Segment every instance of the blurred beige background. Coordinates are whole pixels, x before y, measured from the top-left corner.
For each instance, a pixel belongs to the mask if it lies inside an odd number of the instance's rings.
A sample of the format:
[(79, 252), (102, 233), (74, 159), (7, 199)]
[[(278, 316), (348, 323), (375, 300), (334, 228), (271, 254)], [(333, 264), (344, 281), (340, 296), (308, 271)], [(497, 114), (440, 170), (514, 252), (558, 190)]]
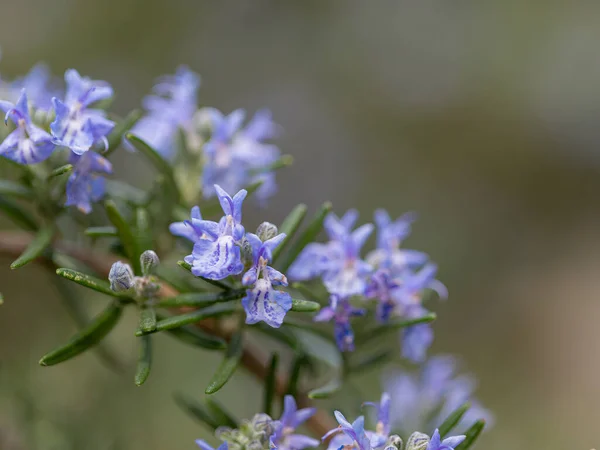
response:
[[(588, 1), (324, 1), (74, 0), (0, 0), (1, 75), (15, 76), (42, 59), (58, 74), (71, 67), (114, 84), (118, 97), (113, 108), (121, 114), (138, 105), (156, 77), (185, 62), (202, 75), (201, 103), (224, 109), (270, 107), (285, 130), (279, 146), (296, 157), (296, 166), (279, 176), (280, 193), (266, 212), (252, 211), (248, 222), (279, 221), (293, 205), (303, 200), (313, 206), (330, 198), (339, 213), (356, 204), (366, 222), (379, 205), (396, 214), (415, 209), (421, 215), (407, 246), (427, 250), (438, 262), (451, 299), (439, 308), (434, 351), (461, 354), (467, 368), (480, 378), (479, 398), (496, 413), (497, 424), (477, 448), (524, 450), (589, 449), (600, 444), (599, 328), (600, 192), (600, 3)], [(62, 307), (48, 275), (32, 266), (12, 273), (5, 258), (0, 266), (0, 287), (7, 301), (0, 311), (0, 435), (23, 441), (26, 449), (193, 449), (193, 440), (206, 433), (175, 407), (170, 395), (177, 390), (200, 397), (216, 358), (181, 346), (166, 338), (159, 339), (155, 368), (146, 386), (137, 389), (131, 382), (135, 357), (132, 316), (110, 338), (127, 365), (127, 373), (118, 377), (89, 355), (51, 369), (37, 366), (40, 354), (69, 336), (75, 328)], [(254, 382), (240, 372), (219, 397), (231, 409), (249, 416), (259, 404), (260, 391), (247, 389)], [(137, 171), (136, 158), (123, 156), (117, 171), (124, 178)], [(373, 375), (364, 394), (373, 399), (379, 395), (379, 380)], [(106, 301), (86, 294), (85, 303), (93, 312)]]

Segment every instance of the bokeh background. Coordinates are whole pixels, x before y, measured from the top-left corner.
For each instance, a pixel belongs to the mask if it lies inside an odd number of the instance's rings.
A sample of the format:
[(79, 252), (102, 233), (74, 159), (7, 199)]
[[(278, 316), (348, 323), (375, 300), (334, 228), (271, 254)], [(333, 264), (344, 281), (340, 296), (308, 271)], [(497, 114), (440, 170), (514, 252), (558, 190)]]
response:
[[(440, 306), (433, 353), (456, 353), (480, 381), (478, 396), (496, 415), (496, 427), (482, 438), (479, 449), (589, 449), (600, 444), (600, 358), (599, 354), (600, 283), (600, 60), (598, 56), (600, 3), (587, 1), (345, 1), (53, 0), (0, 1), (1, 75), (12, 77), (27, 71), (36, 62), (43, 59), (57, 75), (70, 67), (113, 84), (118, 95), (113, 109), (121, 114), (137, 106), (156, 78), (184, 63), (202, 75), (201, 103), (222, 109), (270, 107), (286, 132), (278, 142), (284, 152), (293, 154), (297, 164), (279, 175), (280, 192), (266, 211), (251, 211), (249, 221), (271, 220), (277, 223), (300, 200), (314, 208), (325, 199), (332, 200), (338, 213), (356, 205), (366, 222), (380, 205), (396, 215), (409, 210), (418, 211), (419, 219), (407, 246), (428, 251), (441, 267), (440, 277), (450, 290), (450, 301)], [(22, 442), (22, 449), (192, 449), (194, 439), (207, 433), (173, 405), (174, 390), (200, 397), (218, 357), (186, 348), (166, 338), (158, 339), (157, 362), (149, 381), (141, 390), (131, 383), (136, 351), (131, 331), (137, 318), (130, 316), (109, 339), (127, 365), (125, 375), (114, 375), (91, 354), (50, 369), (37, 366), (39, 356), (74, 332), (74, 325), (64, 310), (49, 275), (34, 266), (10, 273), (7, 257), (0, 263), (0, 286), (7, 300), (0, 310), (0, 433), (4, 439)], [(219, 397), (230, 409), (248, 416), (259, 406), (260, 389), (249, 377), (240, 372)], [(142, 185), (146, 167), (126, 155), (118, 161), (117, 174)], [(373, 375), (360, 388), (369, 399), (379, 396), (379, 379)], [(104, 298), (84, 299), (91, 313), (104, 304)], [(355, 393), (343, 402), (362, 401)]]

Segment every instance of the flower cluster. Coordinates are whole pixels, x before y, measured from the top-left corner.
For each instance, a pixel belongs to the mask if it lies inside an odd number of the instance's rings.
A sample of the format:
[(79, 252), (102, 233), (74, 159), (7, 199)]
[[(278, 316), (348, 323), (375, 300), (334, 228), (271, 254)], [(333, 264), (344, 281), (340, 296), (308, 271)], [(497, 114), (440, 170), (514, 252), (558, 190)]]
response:
[(140, 265), (142, 272), (142, 276), (135, 276), (134, 272), (129, 264), (118, 261), (113, 264), (110, 270), (108, 278), (110, 283), (110, 288), (116, 292), (123, 292), (132, 291), (137, 299), (143, 303), (147, 300), (153, 300), (159, 290), (160, 286), (152, 275), (159, 264), (159, 259), (155, 252), (151, 250), (146, 250), (140, 256)]
[[(438, 267), (428, 261), (428, 256), (422, 252), (401, 249), (400, 244), (409, 235), (413, 216), (408, 215), (392, 221), (386, 211), (379, 210), (374, 214), (377, 227), (377, 248), (368, 254), (365, 259), (361, 259), (361, 249), (373, 230), (373, 225), (367, 224), (353, 230), (358, 217), (356, 210), (350, 210), (340, 219), (332, 213), (326, 217), (324, 225), (330, 240), (326, 243), (313, 243), (308, 245), (292, 265), (288, 273), (292, 280), (307, 280), (320, 277), (331, 296), (330, 305), (315, 317), (317, 321), (334, 320), (338, 345), (343, 350), (353, 350), (353, 333), (350, 324), (350, 317), (364, 314), (364, 310), (351, 306), (351, 298), (356, 296), (377, 301), (377, 319), (384, 324), (393, 318), (412, 319), (421, 317), (427, 313), (422, 303), (423, 295), (426, 289), (434, 289), (442, 297), (446, 297), (445, 287), (434, 278)], [(427, 350), (434, 338), (428, 323), (405, 328), (403, 332), (403, 356), (419, 363), (425, 359)]]
[[(216, 436), (224, 442), (217, 449), (242, 450), (248, 449), (261, 450), (279, 449), (284, 450), (301, 450), (318, 446), (319, 441), (313, 438), (296, 433), (296, 429), (317, 412), (314, 408), (298, 409), (293, 396), (287, 395), (284, 400), (284, 410), (279, 420), (273, 420), (268, 414), (256, 414), (251, 421), (244, 421), (238, 429), (233, 429), (226, 427), (221, 427), (216, 430)], [(203, 440), (196, 440), (197, 445), (203, 450), (215, 450)]]
[(215, 184), (214, 188), (217, 193), (224, 215), (219, 222), (203, 220), (199, 207), (193, 207), (190, 220), (170, 224), (170, 230), (172, 234), (183, 237), (193, 242), (193, 252), (184, 259), (191, 267), (191, 272), (196, 276), (214, 280), (221, 280), (230, 276), (240, 275), (247, 268), (241, 279), (242, 285), (250, 287), (242, 300), (242, 304), (246, 312), (246, 323), (250, 324), (262, 321), (273, 327), (280, 327), (286, 314), (291, 308), (293, 302), (288, 292), (276, 290), (273, 286), (287, 286), (288, 282), (284, 274), (269, 266), (273, 250), (287, 237), (283, 233), (277, 234), (276, 226), (269, 224), (275, 231), (268, 234), (257, 232), (261, 237), (245, 231), (242, 221), (242, 205), (248, 191), (242, 189), (232, 197), (219, 186)]
[(389, 413), (389, 422), (393, 428), (406, 431), (413, 429), (430, 430), (439, 425), (454, 411), (468, 401), (471, 406), (457, 427), (459, 431), (464, 431), (478, 419), (484, 419), (489, 427), (493, 422), (493, 416), (472, 396), (476, 386), (475, 380), (470, 375), (457, 375), (457, 361), (452, 356), (444, 355), (430, 358), (420, 371), (415, 374), (400, 370), (393, 370), (384, 375), (384, 387), (391, 399), (391, 407)]

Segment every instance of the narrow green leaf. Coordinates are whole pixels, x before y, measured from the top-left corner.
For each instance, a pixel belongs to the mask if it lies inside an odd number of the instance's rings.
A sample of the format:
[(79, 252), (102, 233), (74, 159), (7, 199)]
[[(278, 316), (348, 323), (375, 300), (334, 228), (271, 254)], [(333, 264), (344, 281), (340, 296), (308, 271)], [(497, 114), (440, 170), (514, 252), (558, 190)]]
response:
[[(217, 280), (212, 280), (207, 278), (201, 277), (195, 277), (204, 281), (221, 289), (226, 290), (230, 290), (231, 286), (224, 282)], [(177, 264), (186, 270), (191, 273), (191, 265), (184, 261), (178, 261), (178, 263)]]
[(36, 235), (24, 251), (11, 265), (11, 269), (16, 269), (25, 265), (41, 256), (51, 243), (56, 229), (52, 226), (47, 226), (40, 229)]
[(212, 414), (221, 425), (222, 426), (227, 426), (231, 428), (238, 428), (238, 421), (218, 402), (213, 398), (205, 398), (206, 405)]
[(106, 179), (106, 191), (110, 197), (121, 199), (131, 205), (137, 206), (141, 206), (145, 205), (147, 198), (146, 191), (140, 189), (118, 180), (110, 179)]
[(152, 361), (152, 344), (150, 336), (142, 336), (140, 339), (140, 344), (139, 359), (138, 359), (134, 381), (137, 386), (140, 386), (145, 383), (150, 373)]
[(135, 231), (134, 235), (135, 235), (137, 242), (137, 247), (139, 250), (140, 254), (147, 250), (153, 250), (153, 241), (151, 228), (150, 219), (148, 212), (145, 208), (139, 207), (136, 210)]
[(54, 178), (64, 174), (72, 172), (73, 168), (73, 164), (66, 164), (55, 169), (49, 174), (48, 179)]
[(125, 219), (119, 211), (113, 200), (107, 200), (105, 203), (105, 208), (109, 219), (116, 229), (120, 240), (130, 261), (135, 274), (140, 274), (141, 272), (139, 257), (141, 253), (139, 249), (132, 229)]
[(476, 422), (469, 428), (465, 434), (466, 436), (465, 440), (459, 445), (454, 450), (466, 450), (472, 447), (475, 442), (485, 427), (485, 420), (481, 419)]
[(7, 180), (0, 180), (0, 195), (5, 195), (20, 198), (26, 199), (30, 199), (34, 198), (34, 192), (29, 188), (17, 183)]
[(263, 409), (264, 413), (270, 416), (272, 415), (273, 400), (275, 396), (276, 381), (277, 373), (277, 369), (279, 358), (278, 353), (273, 353), (271, 357), (267, 374), (265, 378), (264, 389), (264, 402)]
[(237, 289), (218, 293), (188, 293), (179, 295), (175, 297), (161, 299), (156, 306), (159, 307), (181, 307), (185, 306), (190, 307), (202, 307), (221, 302), (239, 299), (246, 295), (246, 289)]
[(444, 421), (438, 428), (442, 439), (459, 423), (471, 406), (471, 405), (468, 401), (461, 406), (452, 412)]
[(118, 148), (122, 141), (124, 134), (132, 128), (135, 123), (143, 116), (143, 111), (139, 110), (133, 110), (123, 119), (117, 123), (111, 133), (107, 136), (108, 144), (108, 149), (104, 152), (102, 156), (106, 158)]
[[(186, 344), (210, 350), (223, 350), (227, 348), (227, 343), (222, 338), (211, 335), (193, 326), (184, 326), (182, 327), (166, 330), (166, 333)], [(167, 317), (157, 314), (158, 321), (164, 320)]]
[(352, 361), (349, 365), (348, 372), (354, 375), (355, 374), (362, 373), (373, 369), (377, 369), (381, 367), (381, 365), (390, 359), (393, 353), (389, 350), (384, 350), (377, 353), (367, 355), (361, 358), (356, 361)]
[(216, 372), (211, 379), (205, 391), (206, 394), (213, 394), (220, 390), (224, 386), (234, 373), (238, 366), (243, 352), (243, 339), (241, 331), (239, 331), (233, 335), (228, 347), (225, 357), (219, 366)]
[(295, 357), (292, 363), (292, 368), (291, 366), (290, 373), (286, 394), (293, 396), (295, 398), (297, 397), (299, 380), (301, 371), (304, 365), (306, 365), (307, 359), (306, 355), (300, 354)]
[[(225, 303), (220, 303), (195, 311), (181, 315), (171, 316), (163, 320), (157, 321), (156, 329), (152, 332), (169, 330), (201, 321), (207, 318), (220, 316), (232, 313), (236, 309), (238, 302), (229, 302)], [(136, 336), (140, 336), (147, 333), (140, 330), (136, 331)]]
[(307, 206), (304, 204), (299, 204), (292, 210), (284, 220), (279, 228), (279, 233), (285, 233), (286, 237), (281, 244), (273, 250), (271, 262), (274, 264), (282, 252), (293, 238), (296, 232), (300, 226), (307, 212)]
[(38, 231), (38, 226), (36, 221), (30, 212), (17, 203), (5, 197), (0, 196), (0, 210), (19, 227), (29, 231)]
[(176, 393), (174, 396), (175, 401), (178, 405), (181, 408), (191, 417), (209, 426), (213, 431), (221, 425), (213, 416), (209, 411), (205, 405), (180, 394)]
[(288, 253), (285, 261), (282, 267), (284, 273), (298, 256), (305, 247), (316, 239), (322, 228), (324, 219), (328, 215), (332, 208), (331, 202), (325, 202), (317, 212), (313, 219), (304, 232), (299, 237)]
[(292, 306), (291, 311), (300, 312), (315, 312), (321, 310), (321, 305), (315, 302), (307, 300), (296, 299), (292, 299)]
[(308, 393), (308, 397), (312, 399), (320, 399), (327, 398), (334, 394), (340, 390), (342, 385), (340, 378), (336, 377), (328, 382), (327, 384), (321, 387), (312, 390)]
[(291, 283), (291, 288), (296, 290), (306, 298), (306, 299), (314, 301), (320, 304), (324, 303), (328, 300), (321, 298), (310, 289), (306, 284), (298, 282)]
[(101, 237), (117, 237), (118, 235), (116, 228), (112, 226), (102, 226), (100, 227), (90, 227), (84, 230), (84, 234), (88, 236), (96, 238)]
[(156, 330), (157, 321), (156, 313), (153, 306), (146, 305), (141, 308), (140, 313), (139, 329), (141, 330), (143, 334), (150, 333)]
[(127, 295), (123, 293), (118, 293), (110, 289), (110, 284), (105, 281), (89, 275), (67, 268), (60, 268), (56, 270), (57, 275), (67, 279), (83, 286), (113, 297), (127, 298)]
[(50, 366), (65, 361), (74, 357), (94, 346), (104, 339), (118, 322), (122, 314), (123, 309), (120, 303), (115, 301), (106, 309), (102, 313), (92, 320), (89, 325), (74, 336), (68, 343), (49, 353), (42, 357), (40, 361), (40, 365), (45, 366)]
[(356, 346), (361, 346), (368, 342), (389, 332), (398, 330), (406, 327), (433, 322), (437, 317), (435, 313), (429, 313), (421, 317), (413, 319), (401, 320), (395, 321), (366, 330), (356, 337)]
[(154, 149), (145, 142), (131, 133), (126, 133), (126, 139), (152, 163), (156, 170), (164, 176), (169, 190), (175, 201), (175, 202), (179, 202), (180, 196), (179, 190), (175, 179), (171, 165)]

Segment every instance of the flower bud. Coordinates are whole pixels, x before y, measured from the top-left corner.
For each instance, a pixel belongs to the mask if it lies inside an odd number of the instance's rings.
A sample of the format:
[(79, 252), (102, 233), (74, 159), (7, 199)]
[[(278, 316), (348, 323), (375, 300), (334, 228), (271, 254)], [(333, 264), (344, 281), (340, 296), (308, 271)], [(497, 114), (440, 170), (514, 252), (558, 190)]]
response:
[(258, 226), (256, 234), (262, 242), (264, 242), (278, 235), (278, 227), (273, 224), (269, 222), (263, 222)]
[(429, 436), (423, 433), (418, 432), (414, 432), (409, 438), (407, 442), (406, 450), (425, 450), (428, 445), (430, 440)]
[(241, 243), (241, 254), (242, 260), (247, 262), (250, 263), (253, 261), (253, 250), (251, 245), (247, 238), (244, 236)]
[(160, 261), (157, 255), (154, 251), (150, 250), (146, 250), (141, 254), (140, 259), (142, 273), (144, 276), (148, 276), (152, 274), (158, 265)]
[(403, 442), (399, 435), (392, 435), (388, 437), (388, 438), (385, 445), (385, 450), (402, 450), (403, 446)]
[(116, 261), (112, 266), (110, 270), (108, 278), (110, 282), (110, 287), (113, 291), (118, 292), (127, 291), (133, 286), (134, 282), (134, 276), (132, 268), (127, 264), (120, 261)]

